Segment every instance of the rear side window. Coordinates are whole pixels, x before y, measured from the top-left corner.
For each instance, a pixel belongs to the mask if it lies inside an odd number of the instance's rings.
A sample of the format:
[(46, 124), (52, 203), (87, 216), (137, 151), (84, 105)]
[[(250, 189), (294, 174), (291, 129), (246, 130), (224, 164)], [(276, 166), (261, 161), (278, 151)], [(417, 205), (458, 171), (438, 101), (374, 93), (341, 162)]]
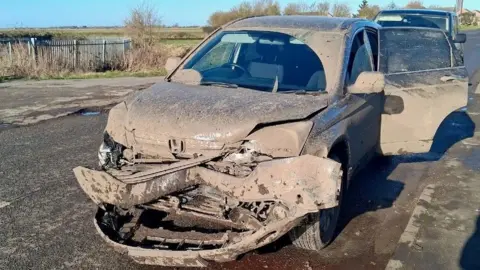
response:
[(444, 33), (445, 32), (426, 29), (410, 29), (389, 28), (380, 30), (380, 70), (384, 73), (393, 73), (419, 71), (443, 68), (449, 68), (452, 66), (451, 49), (450, 45)]

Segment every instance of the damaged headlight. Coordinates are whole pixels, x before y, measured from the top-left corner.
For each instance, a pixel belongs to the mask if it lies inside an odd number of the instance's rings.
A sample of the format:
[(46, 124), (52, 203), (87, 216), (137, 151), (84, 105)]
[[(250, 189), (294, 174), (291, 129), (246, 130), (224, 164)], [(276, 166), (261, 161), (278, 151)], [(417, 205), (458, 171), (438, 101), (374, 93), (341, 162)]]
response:
[(109, 132), (104, 132), (104, 136), (102, 144), (100, 146), (98, 154), (99, 161), (99, 165), (106, 169), (107, 168), (118, 168), (120, 165), (120, 161), (122, 157), (122, 153), (125, 148), (125, 146), (115, 142), (112, 137), (107, 133)]

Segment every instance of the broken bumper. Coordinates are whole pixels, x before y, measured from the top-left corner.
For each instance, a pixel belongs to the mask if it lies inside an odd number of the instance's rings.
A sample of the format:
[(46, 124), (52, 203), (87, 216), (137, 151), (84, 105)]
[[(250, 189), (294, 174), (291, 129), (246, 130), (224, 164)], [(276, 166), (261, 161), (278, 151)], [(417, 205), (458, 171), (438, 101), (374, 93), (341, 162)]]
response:
[(341, 180), (341, 173), (340, 164), (332, 160), (308, 155), (298, 157), (282, 159), (259, 163), (255, 169), (248, 177), (240, 178), (217, 172), (198, 165), (177, 170), (169, 170), (167, 174), (151, 174), (143, 172), (133, 177), (115, 177), (106, 172), (96, 171), (81, 167), (74, 168), (74, 172), (81, 186), (94, 202), (100, 205), (109, 204), (125, 209), (153, 202), (166, 195), (196, 185), (204, 185), (215, 189), (222, 193), (225, 197), (240, 202), (276, 202), (275, 206), (270, 210), (267, 218), (258, 222), (259, 226), (236, 235), (217, 248), (205, 250), (179, 250), (158, 249), (154, 247), (137, 246), (121, 243), (110, 237), (99, 224), (95, 222), (98, 231), (103, 238), (117, 250), (127, 254), (139, 263), (146, 264), (174, 266), (205, 266), (208, 261), (226, 261), (233, 260), (239, 255), (272, 242), (279, 238), (301, 222), (305, 215), (316, 212), (320, 209), (335, 207), (338, 203), (337, 198)]

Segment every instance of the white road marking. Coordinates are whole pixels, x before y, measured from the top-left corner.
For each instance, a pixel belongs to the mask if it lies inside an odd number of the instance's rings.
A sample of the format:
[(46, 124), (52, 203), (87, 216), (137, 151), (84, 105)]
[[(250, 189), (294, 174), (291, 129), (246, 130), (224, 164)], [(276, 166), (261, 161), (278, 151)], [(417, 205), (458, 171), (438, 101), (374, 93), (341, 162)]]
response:
[(11, 204), (9, 203), (11, 202), (2, 201), (0, 201), (0, 209), (5, 207)]
[[(417, 205), (414, 210), (410, 219), (405, 229), (398, 242), (399, 244), (402, 243), (406, 244), (410, 247), (414, 245), (418, 233), (420, 228), (416, 223), (416, 221), (421, 215), (426, 213), (427, 209), (423, 206), (422, 206), (417, 203)], [(435, 189), (435, 184), (431, 184), (426, 186), (419, 198), (419, 202), (424, 201), (422, 202), (430, 203)], [(403, 265), (402, 261), (398, 260), (391, 259), (388, 263), (385, 269), (388, 270), (394, 270), (403, 269)]]

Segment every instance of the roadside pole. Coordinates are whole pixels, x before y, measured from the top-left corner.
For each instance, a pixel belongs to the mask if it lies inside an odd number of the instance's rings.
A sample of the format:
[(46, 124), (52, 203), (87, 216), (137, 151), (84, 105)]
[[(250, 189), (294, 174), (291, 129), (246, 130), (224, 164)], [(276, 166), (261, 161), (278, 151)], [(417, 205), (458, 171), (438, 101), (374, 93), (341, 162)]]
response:
[(12, 46), (10, 40), (8, 43), (8, 49), (9, 59), (12, 64), (13, 59), (12, 54)]

